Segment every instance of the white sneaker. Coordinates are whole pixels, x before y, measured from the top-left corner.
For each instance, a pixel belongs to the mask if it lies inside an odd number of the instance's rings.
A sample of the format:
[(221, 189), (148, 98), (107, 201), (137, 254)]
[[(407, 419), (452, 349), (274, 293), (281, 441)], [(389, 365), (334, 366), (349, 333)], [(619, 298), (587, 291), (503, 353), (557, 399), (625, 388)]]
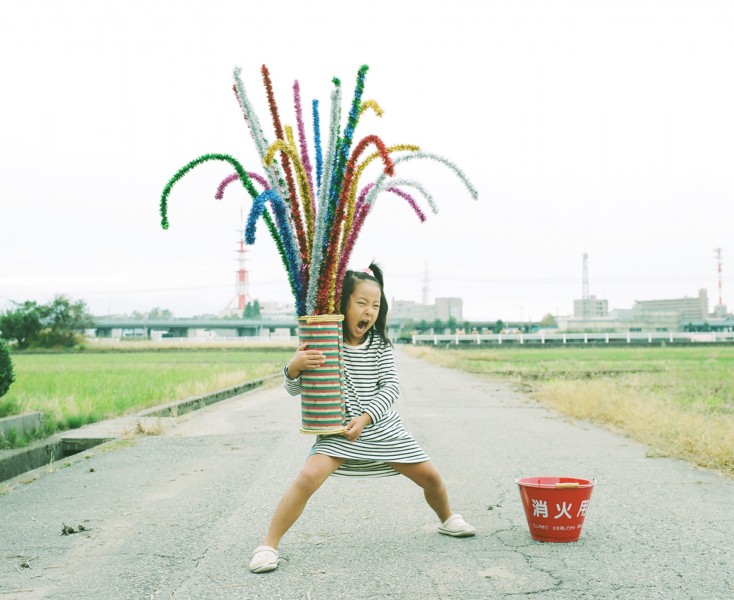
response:
[(455, 537), (470, 537), (476, 535), (476, 529), (471, 525), (465, 521), (461, 515), (455, 513), (449, 517), (446, 521), (441, 524), (438, 528), (439, 533)]
[(249, 566), (250, 571), (254, 573), (261, 573), (275, 570), (278, 566), (279, 554), (277, 550), (268, 546), (258, 546), (254, 551)]

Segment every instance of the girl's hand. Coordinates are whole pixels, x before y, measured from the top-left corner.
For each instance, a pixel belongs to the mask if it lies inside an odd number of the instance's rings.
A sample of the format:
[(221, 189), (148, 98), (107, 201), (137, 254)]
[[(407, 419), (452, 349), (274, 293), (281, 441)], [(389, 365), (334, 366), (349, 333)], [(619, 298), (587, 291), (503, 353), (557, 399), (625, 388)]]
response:
[(326, 359), (325, 355), (319, 350), (311, 350), (307, 349), (307, 344), (301, 344), (288, 364), (288, 373), (290, 378), (295, 379), (305, 370), (315, 369), (323, 365)]
[(371, 422), (371, 417), (366, 413), (365, 413), (359, 417), (353, 418), (347, 425), (345, 430), (341, 435), (345, 437), (350, 441), (354, 441), (358, 439), (364, 427)]

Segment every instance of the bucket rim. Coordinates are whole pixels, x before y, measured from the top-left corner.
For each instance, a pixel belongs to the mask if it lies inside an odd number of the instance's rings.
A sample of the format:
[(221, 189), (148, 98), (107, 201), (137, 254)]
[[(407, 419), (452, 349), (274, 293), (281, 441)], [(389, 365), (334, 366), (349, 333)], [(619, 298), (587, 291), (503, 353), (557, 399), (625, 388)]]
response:
[(320, 315), (309, 315), (299, 316), (297, 319), (299, 322), (307, 324), (323, 322), (336, 321), (340, 322), (344, 320), (344, 315), (340, 314), (324, 314)]
[[(578, 489), (584, 489), (593, 487), (597, 482), (596, 478), (587, 479), (571, 477), (555, 476), (537, 476), (535, 477), (525, 477), (515, 479), (516, 484), (521, 487), (524, 487), (540, 489), (556, 489), (556, 483), (578, 483)], [(545, 483), (537, 483), (538, 479), (552, 479), (557, 481)]]

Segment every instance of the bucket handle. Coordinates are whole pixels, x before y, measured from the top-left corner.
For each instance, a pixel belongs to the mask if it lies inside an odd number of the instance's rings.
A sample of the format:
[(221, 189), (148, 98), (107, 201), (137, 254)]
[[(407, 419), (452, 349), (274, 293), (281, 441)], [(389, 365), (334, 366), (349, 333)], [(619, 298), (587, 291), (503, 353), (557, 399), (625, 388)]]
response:
[(563, 483), (556, 483), (555, 485), (555, 489), (575, 489), (579, 488), (579, 483), (577, 482), (567, 482)]

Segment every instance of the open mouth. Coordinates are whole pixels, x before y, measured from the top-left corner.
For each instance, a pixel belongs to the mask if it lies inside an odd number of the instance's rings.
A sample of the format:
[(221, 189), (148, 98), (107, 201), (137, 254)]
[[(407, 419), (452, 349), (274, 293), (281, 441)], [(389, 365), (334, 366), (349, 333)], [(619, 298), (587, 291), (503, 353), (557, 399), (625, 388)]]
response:
[(357, 331), (358, 331), (360, 335), (366, 332), (369, 326), (369, 321), (367, 320), (362, 320), (357, 323)]

